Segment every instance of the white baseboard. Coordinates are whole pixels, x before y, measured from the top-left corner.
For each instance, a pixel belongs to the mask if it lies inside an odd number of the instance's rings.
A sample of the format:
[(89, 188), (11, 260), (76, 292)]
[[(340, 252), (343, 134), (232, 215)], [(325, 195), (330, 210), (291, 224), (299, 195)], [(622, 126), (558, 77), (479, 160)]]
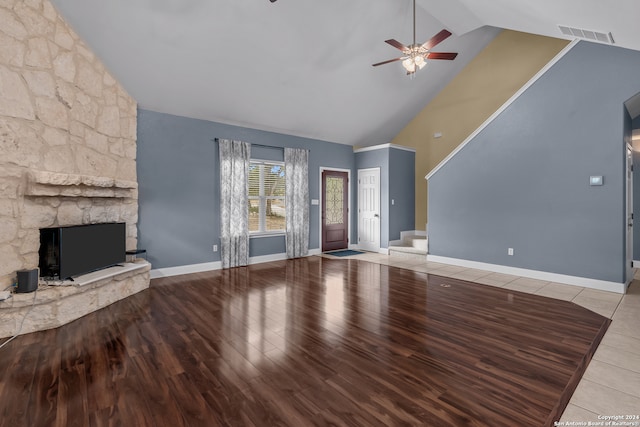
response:
[(640, 260), (633, 260), (633, 265), (632, 263), (633, 268), (640, 268)]
[(249, 260), (249, 265), (275, 261), (278, 261), (287, 259), (287, 257), (286, 253), (279, 253), (277, 254), (272, 254), (261, 256), (250, 257)]
[[(222, 265), (221, 261), (212, 262), (163, 268), (153, 269), (150, 272), (150, 279), (165, 277), (209, 271), (222, 269)], [(261, 256), (250, 257), (249, 261), (249, 265), (288, 259), (286, 253), (280, 253)], [(320, 249), (309, 249), (309, 256), (320, 255), (321, 253)]]
[(153, 269), (150, 272), (150, 277), (151, 279), (163, 277), (168, 277), (186, 274), (196, 273), (201, 272), (221, 269), (222, 267), (221, 261), (215, 261), (217, 262), (212, 262), (188, 265)]
[[(467, 260), (446, 257), (427, 254), (427, 261), (478, 269), (500, 273), (566, 284), (588, 288), (618, 293), (624, 294), (627, 287), (626, 283), (621, 283), (561, 274), (547, 272), (499, 265)], [(438, 274), (436, 269), (433, 274)]]
[(380, 248), (378, 251), (378, 253), (386, 255), (390, 254), (389, 253), (389, 252), (388, 248)]

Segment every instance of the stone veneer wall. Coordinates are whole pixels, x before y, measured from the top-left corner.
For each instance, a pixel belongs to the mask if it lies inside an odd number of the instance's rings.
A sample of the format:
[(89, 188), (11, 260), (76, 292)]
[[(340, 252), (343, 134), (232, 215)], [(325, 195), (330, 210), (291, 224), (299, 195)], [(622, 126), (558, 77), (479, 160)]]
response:
[(65, 22), (48, 0), (0, 0), (0, 290), (14, 282), (17, 270), (36, 268), (38, 264), (39, 229), (44, 227), (124, 220), (127, 224), (127, 249), (135, 248), (137, 243), (136, 229), (138, 200), (136, 176), (136, 103), (107, 71), (101, 62)]

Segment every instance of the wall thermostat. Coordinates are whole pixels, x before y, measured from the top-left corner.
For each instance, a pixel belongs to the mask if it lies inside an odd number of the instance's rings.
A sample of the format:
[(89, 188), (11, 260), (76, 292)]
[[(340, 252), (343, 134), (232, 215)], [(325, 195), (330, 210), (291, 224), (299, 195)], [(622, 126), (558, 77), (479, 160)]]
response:
[(602, 186), (603, 184), (603, 176), (590, 176), (590, 186)]

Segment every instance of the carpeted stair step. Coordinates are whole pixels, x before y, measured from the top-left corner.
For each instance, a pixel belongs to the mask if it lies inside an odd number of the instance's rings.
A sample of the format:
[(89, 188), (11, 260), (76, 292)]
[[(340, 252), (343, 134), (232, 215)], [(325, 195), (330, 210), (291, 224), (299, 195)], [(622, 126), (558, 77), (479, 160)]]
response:
[(413, 235), (409, 236), (405, 236), (401, 245), (389, 246), (389, 255), (398, 256), (406, 256), (410, 257), (421, 256), (426, 256), (427, 252), (428, 242), (426, 236), (418, 236)]

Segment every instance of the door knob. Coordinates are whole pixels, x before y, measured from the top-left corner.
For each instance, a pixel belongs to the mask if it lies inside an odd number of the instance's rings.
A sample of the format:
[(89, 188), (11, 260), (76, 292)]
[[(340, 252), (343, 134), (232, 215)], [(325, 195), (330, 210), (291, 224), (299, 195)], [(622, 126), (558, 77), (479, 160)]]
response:
[(377, 217), (378, 219), (379, 215), (377, 213), (373, 215), (375, 216), (373, 217)]

